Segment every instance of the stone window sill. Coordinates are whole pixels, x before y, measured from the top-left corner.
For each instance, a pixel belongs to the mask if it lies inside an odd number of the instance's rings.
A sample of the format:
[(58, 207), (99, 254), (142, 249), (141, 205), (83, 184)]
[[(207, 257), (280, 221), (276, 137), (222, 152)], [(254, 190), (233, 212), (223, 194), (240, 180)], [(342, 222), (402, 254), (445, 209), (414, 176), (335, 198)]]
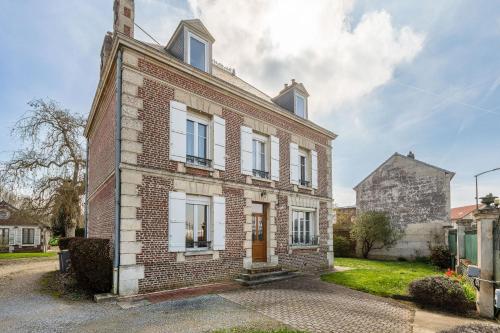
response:
[(207, 167), (194, 164), (185, 163), (185, 167), (188, 168), (190, 168), (204, 170), (212, 172), (216, 170), (215, 169), (211, 167)]
[(204, 249), (200, 250), (192, 249), (193, 250), (188, 250), (183, 254), (186, 256), (194, 256), (201, 255), (199, 256), (208, 255), (213, 255), (215, 251), (213, 250), (208, 250)]
[(269, 179), (263, 178), (252, 176), (252, 180), (254, 180), (264, 182), (270, 183), (270, 184), (274, 182), (273, 180)]
[(312, 191), (313, 189), (312, 187), (308, 186), (298, 185), (298, 188)]
[(290, 248), (292, 250), (309, 249), (319, 249), (319, 245), (291, 245)]

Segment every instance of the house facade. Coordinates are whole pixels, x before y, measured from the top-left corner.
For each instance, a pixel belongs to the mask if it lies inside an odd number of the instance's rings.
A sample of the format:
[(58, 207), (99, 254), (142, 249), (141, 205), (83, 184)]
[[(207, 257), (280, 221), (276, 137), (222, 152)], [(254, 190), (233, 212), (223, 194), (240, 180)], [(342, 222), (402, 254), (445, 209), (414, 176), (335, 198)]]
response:
[(370, 252), (370, 256), (377, 258), (400, 258), (413, 259), (430, 254), (430, 246), (445, 243), (445, 227), (451, 226), (450, 215), (450, 182), (454, 173), (415, 159), (414, 154), (410, 152), (407, 156), (396, 153), (387, 160), (355, 187), (357, 214), (368, 211), (377, 211), (386, 212), (394, 225), (402, 231), (402, 236), (396, 244), (389, 248), (375, 249)]
[(336, 135), (308, 120), (308, 93), (303, 85), (293, 80), (273, 99), (236, 76), (234, 71), (212, 61), (212, 50), (215, 40), (200, 20), (182, 20), (166, 47), (134, 40), (134, 3), (130, 0), (116, 0), (114, 7), (115, 13), (114, 32), (105, 36), (101, 56), (101, 76), (85, 133), (88, 140), (87, 236), (111, 239), (114, 245), (114, 293), (128, 295), (230, 279), (256, 265), (280, 266), (306, 270), (326, 269), (333, 264), (331, 151)]
[(0, 252), (36, 251), (43, 251), (43, 241), (45, 230), (42, 226), (28, 219), (21, 217), (17, 208), (2, 200), (0, 203)]

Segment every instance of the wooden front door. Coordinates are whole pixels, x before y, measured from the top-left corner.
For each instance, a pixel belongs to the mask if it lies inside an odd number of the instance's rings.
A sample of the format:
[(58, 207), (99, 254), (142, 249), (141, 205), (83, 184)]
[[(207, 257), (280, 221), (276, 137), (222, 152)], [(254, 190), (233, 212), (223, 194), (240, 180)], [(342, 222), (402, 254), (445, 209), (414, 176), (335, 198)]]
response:
[(267, 262), (267, 219), (265, 205), (260, 203), (253, 203), (252, 224), (252, 252), (253, 262)]

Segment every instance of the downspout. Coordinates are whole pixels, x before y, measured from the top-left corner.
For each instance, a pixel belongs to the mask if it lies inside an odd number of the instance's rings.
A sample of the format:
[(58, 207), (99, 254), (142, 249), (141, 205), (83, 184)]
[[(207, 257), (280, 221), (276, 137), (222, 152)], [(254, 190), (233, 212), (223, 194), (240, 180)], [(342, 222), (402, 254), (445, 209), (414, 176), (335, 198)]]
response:
[(120, 170), (121, 156), (121, 122), (122, 100), (121, 98), (122, 94), (122, 51), (118, 49), (116, 68), (116, 77), (115, 126), (115, 214), (114, 237), (114, 247), (113, 270), (113, 275), (114, 279), (113, 290), (114, 294), (119, 294), (119, 277), (120, 255), (120, 214), (121, 180)]
[(89, 143), (87, 138), (86, 143), (86, 156), (85, 177), (85, 196), (84, 217), (84, 238), (88, 238), (88, 174), (89, 166), (88, 168), (89, 160)]

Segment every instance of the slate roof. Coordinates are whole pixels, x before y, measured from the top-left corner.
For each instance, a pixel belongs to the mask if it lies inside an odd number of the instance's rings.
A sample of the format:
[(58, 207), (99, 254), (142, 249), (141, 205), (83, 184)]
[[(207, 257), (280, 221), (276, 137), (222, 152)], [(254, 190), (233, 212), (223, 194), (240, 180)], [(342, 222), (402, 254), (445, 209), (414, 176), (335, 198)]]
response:
[(6, 219), (0, 219), (0, 226), (39, 226), (39, 223), (30, 219), (25, 218), (20, 215), (18, 209), (4, 200), (3, 200), (1, 201), (0, 202), (0, 209), (5, 209), (9, 211), (10, 212), (10, 216)]

